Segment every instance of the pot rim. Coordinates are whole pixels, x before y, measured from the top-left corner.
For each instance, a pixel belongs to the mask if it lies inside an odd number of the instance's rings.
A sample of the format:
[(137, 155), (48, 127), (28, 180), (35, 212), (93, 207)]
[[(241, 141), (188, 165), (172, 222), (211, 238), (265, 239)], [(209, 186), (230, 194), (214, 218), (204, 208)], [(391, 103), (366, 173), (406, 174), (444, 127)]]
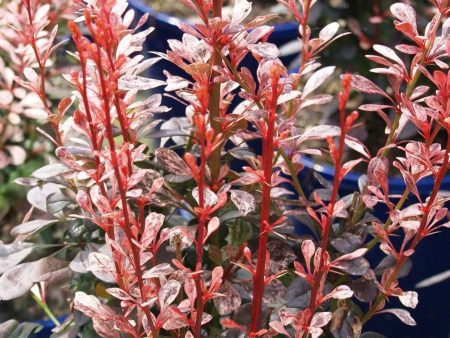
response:
[[(306, 168), (311, 169), (316, 171), (320, 174), (326, 177), (334, 177), (334, 167), (327, 164), (322, 163), (318, 163), (309, 157), (307, 156), (303, 156), (301, 161), (305, 166)], [(349, 185), (350, 184), (354, 185), (358, 188), (358, 180), (363, 174), (353, 172), (349, 172), (343, 179), (342, 183)], [(423, 190), (427, 189), (431, 190), (434, 184), (434, 180), (431, 176), (427, 176), (419, 181), (417, 185), (419, 192)], [(391, 189), (402, 189), (406, 186), (404, 181), (402, 177), (397, 177), (389, 176), (389, 185)], [(450, 190), (450, 176), (448, 173), (444, 179), (441, 186), (444, 190)]]

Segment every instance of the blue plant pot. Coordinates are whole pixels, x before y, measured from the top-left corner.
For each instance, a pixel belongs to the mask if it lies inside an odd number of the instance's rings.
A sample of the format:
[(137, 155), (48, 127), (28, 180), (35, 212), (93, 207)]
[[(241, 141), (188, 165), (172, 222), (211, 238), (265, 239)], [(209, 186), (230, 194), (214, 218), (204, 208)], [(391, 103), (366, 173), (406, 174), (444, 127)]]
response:
[[(54, 322), (48, 319), (46, 320), (38, 320), (33, 322), (36, 323), (42, 326), (42, 330), (37, 333), (31, 335), (30, 338), (48, 338), (50, 337), (52, 333), (52, 329), (56, 328)], [(60, 323), (63, 323), (67, 317), (68, 316), (62, 316), (57, 318)]]
[[(405, 325), (392, 315), (387, 314), (377, 315), (365, 325), (365, 330), (376, 331), (390, 338), (433, 338), (450, 337), (450, 279), (424, 289), (415, 289), (415, 285), (426, 278), (450, 269), (450, 231), (445, 230), (440, 233), (424, 239), (418, 246), (412, 258), (413, 264), (412, 270), (408, 276), (400, 280), (400, 287), (406, 291), (416, 290), (419, 295), (419, 302), (416, 309), (410, 311), (418, 326), (413, 327)], [(306, 169), (299, 175), (302, 180), (310, 176), (313, 171), (318, 173), (331, 182), (334, 177), (334, 168), (325, 164), (318, 164), (309, 158), (304, 157), (302, 161)], [(344, 179), (340, 188), (340, 195), (344, 196), (359, 190), (358, 184), (359, 174), (350, 172)], [(401, 177), (390, 177), (389, 182), (391, 194), (403, 194), (405, 187), (405, 183)], [(433, 188), (433, 179), (429, 177), (418, 182), (419, 193), (425, 198), (430, 194)], [(370, 253), (369, 259), (378, 262), (386, 255), (377, 249)], [(386, 209), (376, 208), (374, 212), (376, 217), (382, 220), (386, 220)], [(405, 308), (397, 299), (391, 299), (388, 308)], [(440, 189), (450, 190), (450, 175), (447, 174)], [(319, 183), (313, 182), (311, 188), (317, 188)], [(411, 204), (415, 201), (411, 198), (407, 203)]]

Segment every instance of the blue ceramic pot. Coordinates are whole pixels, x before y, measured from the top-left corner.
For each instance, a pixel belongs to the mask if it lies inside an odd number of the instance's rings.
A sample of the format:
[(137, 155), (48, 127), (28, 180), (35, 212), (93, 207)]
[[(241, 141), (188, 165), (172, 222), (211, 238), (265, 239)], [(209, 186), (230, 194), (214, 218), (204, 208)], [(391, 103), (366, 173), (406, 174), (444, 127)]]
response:
[[(30, 338), (48, 338), (50, 337), (52, 333), (52, 329), (54, 329), (55, 325), (53, 321), (46, 319), (48, 320), (38, 320), (33, 322), (36, 323), (42, 326), (42, 330), (37, 333), (30, 336)], [(62, 316), (57, 318), (60, 323), (63, 323), (67, 317), (68, 316)]]
[[(331, 182), (334, 177), (334, 167), (324, 164), (318, 164), (309, 158), (303, 157), (302, 161), (307, 169), (313, 170), (317, 172)], [(343, 196), (359, 190), (358, 185), (358, 181), (361, 175), (353, 172), (347, 174), (340, 187), (340, 194)], [(400, 177), (390, 177), (389, 182), (390, 194), (403, 194), (405, 187), (404, 179)], [(434, 181), (431, 177), (427, 177), (419, 181), (418, 186), (419, 193), (425, 197), (430, 195), (434, 185)], [(441, 189), (446, 190), (450, 190), (450, 175), (447, 175), (443, 181)]]
[[(450, 337), (450, 280), (422, 289), (414, 289), (417, 283), (428, 277), (450, 269), (450, 230), (444, 230), (440, 233), (426, 238), (420, 243), (412, 257), (413, 265), (412, 270), (408, 276), (400, 280), (400, 286), (404, 291), (416, 290), (419, 295), (419, 303), (416, 309), (410, 311), (417, 323), (414, 327), (405, 325), (392, 315), (387, 314), (377, 315), (365, 325), (365, 330), (375, 331), (383, 334), (389, 338), (432, 338)], [(305, 156), (302, 160), (305, 166), (305, 171), (299, 175), (304, 180), (315, 171), (331, 182), (334, 176), (334, 168), (325, 164), (318, 164)], [(344, 179), (340, 188), (340, 195), (344, 196), (359, 190), (358, 181), (360, 174), (350, 173)], [(405, 187), (405, 183), (401, 177), (390, 177), (389, 182), (391, 194), (403, 194)], [(433, 179), (428, 177), (418, 182), (419, 193), (425, 198), (430, 195), (433, 188)], [(386, 255), (376, 248), (371, 254), (369, 259), (378, 262)], [(374, 210), (375, 216), (382, 220), (386, 220), (386, 209), (380, 208)], [(446, 175), (441, 190), (450, 190), (450, 175)], [(389, 308), (405, 308), (394, 298), (388, 305)], [(312, 182), (312, 188), (318, 188), (317, 183)], [(411, 204), (414, 200), (407, 201)]]

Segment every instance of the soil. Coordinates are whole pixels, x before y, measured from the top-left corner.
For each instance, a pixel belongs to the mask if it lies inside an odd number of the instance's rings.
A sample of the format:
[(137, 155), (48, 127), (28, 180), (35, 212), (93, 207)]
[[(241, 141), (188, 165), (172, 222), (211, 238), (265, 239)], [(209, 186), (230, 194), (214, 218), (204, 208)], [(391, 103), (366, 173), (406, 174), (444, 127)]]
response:
[[(196, 21), (196, 15), (194, 11), (186, 6), (179, 0), (143, 0), (152, 8), (159, 12), (186, 19), (189, 21)], [(251, 18), (268, 14), (275, 14), (279, 15), (278, 22), (285, 22), (293, 20), (287, 13), (286, 9), (275, 0), (260, 0), (256, 1), (253, 1), (253, 6), (251, 16)], [(231, 13), (232, 8), (234, 1), (232, 0), (224, 0), (224, 13)]]

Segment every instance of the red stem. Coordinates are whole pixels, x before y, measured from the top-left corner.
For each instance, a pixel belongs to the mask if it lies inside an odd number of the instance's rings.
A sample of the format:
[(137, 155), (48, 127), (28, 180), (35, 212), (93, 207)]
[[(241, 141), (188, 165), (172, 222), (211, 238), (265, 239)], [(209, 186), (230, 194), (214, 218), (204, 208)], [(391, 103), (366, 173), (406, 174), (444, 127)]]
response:
[(272, 80), (272, 95), (269, 106), (267, 126), (267, 130), (263, 140), (263, 164), (264, 182), (262, 185), (262, 197), (260, 217), (260, 228), (258, 248), (258, 253), (256, 270), (253, 279), (253, 292), (252, 315), (249, 331), (250, 336), (258, 331), (261, 325), (261, 318), (262, 302), (265, 289), (265, 276), (267, 253), (266, 249), (268, 240), (269, 232), (272, 181), (272, 177), (274, 153), (274, 136), (277, 104), (278, 92), (278, 78)]
[(49, 121), (55, 134), (56, 142), (58, 146), (62, 145), (61, 135), (60, 135), (58, 127), (58, 121), (50, 117), (53, 115), (53, 114), (46, 98), (46, 94), (45, 75), (46, 77), (45, 64), (46, 60), (42, 60), (42, 59), (38, 50), (36, 40), (36, 33), (34, 29), (34, 20), (33, 15), (31, 11), (31, 0), (23, 0), (23, 4), (26, 9), (28, 17), (30, 32), (30, 36), (28, 37), (38, 64), (39, 70), (39, 79), (40, 81), (39, 86), (40, 86), (38, 95), (43, 104), (46, 111), (49, 117)]
[[(128, 211), (128, 205), (126, 197), (127, 186), (122, 179), (121, 173), (119, 170), (119, 165), (113, 133), (107, 87), (104, 76), (105, 74), (102, 62), (100, 45), (96, 33), (93, 29), (92, 25), (88, 24), (88, 27), (95, 41), (97, 50), (97, 56), (95, 62), (97, 65), (101, 88), (101, 93), (103, 104), (103, 108), (105, 115), (105, 127), (106, 137), (108, 141), (110, 150), (111, 162), (117, 183), (121, 200), (124, 223), (123, 229), (124, 231), (132, 251), (132, 257), (131, 257), (134, 267), (142, 301), (145, 302), (145, 297), (144, 286), (140, 261), (139, 248), (134, 244), (131, 229), (130, 219)], [(154, 325), (150, 310), (146, 307), (140, 307), (146, 316), (152, 332), (153, 337), (157, 337), (158, 333)]]
[[(309, 306), (310, 315), (304, 327), (309, 327), (317, 307), (317, 302), (321, 286), (321, 281), (328, 271), (325, 267), (327, 249), (331, 230), (332, 220), (333, 219), (332, 214), (337, 201), (338, 191), (341, 181), (341, 174), (343, 155), (344, 157), (345, 140), (347, 129), (345, 115), (345, 102), (343, 102), (340, 107), (340, 118), (341, 130), (339, 142), (339, 147), (335, 163), (335, 172), (333, 182), (333, 186), (330, 201), (327, 207), (327, 213), (328, 213), (325, 225), (322, 226), (321, 250), (321, 254), (318, 267), (313, 269), (317, 271), (314, 275), (314, 281), (311, 290), (311, 294)], [(306, 338), (309, 333), (306, 329), (301, 336)], [(349, 87), (343, 89), (348, 93)], [(310, 261), (305, 263), (310, 264)]]

